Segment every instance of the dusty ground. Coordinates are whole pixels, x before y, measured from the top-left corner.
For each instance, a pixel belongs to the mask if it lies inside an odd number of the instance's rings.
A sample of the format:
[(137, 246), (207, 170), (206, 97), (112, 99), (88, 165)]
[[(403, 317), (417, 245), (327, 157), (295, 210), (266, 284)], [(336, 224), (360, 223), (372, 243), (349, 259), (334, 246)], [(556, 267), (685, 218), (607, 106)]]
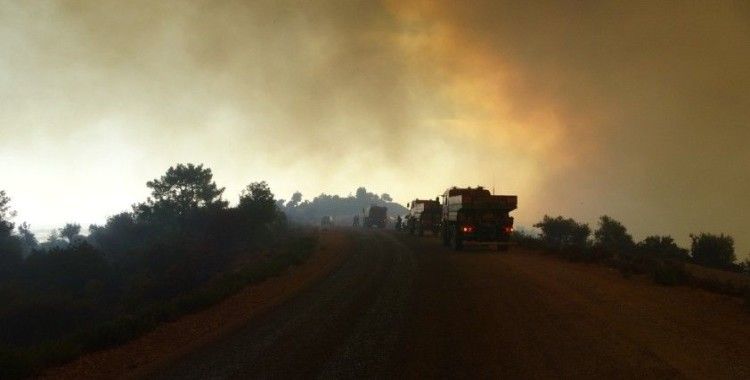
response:
[[(189, 338), (165, 343), (161, 340), (175, 338), (157, 335), (145, 339), (149, 344), (134, 342), (133, 347), (187, 347), (149, 366), (143, 349), (130, 348), (143, 358), (135, 362), (141, 370), (132, 372), (123, 364), (107, 374), (154, 378), (224, 378), (395, 377), (570, 378), (750, 378), (750, 317), (741, 300), (686, 287), (660, 287), (643, 278), (625, 279), (615, 271), (599, 266), (571, 263), (549, 256), (516, 248), (504, 254), (471, 249), (458, 254), (443, 248), (435, 238), (418, 238), (380, 231), (348, 231), (345, 238), (337, 238), (342, 262), (328, 275), (290, 297), (260, 313), (254, 314), (255, 305), (240, 298), (226, 302), (243, 311), (228, 335), (208, 334), (200, 346)], [(215, 324), (223, 324), (219, 313)], [(118, 360), (128, 359), (121, 353)]]
[(211, 308), (164, 325), (149, 333), (125, 345), (85, 356), (63, 367), (50, 370), (42, 377), (58, 379), (87, 379), (136, 378), (141, 377), (162, 363), (182, 356), (237, 329), (251, 319), (261, 315), (323, 277), (340, 264), (346, 251), (346, 235), (339, 233), (332, 232), (322, 234), (319, 248), (304, 265), (289, 269), (280, 276), (269, 279), (259, 284), (251, 286)]

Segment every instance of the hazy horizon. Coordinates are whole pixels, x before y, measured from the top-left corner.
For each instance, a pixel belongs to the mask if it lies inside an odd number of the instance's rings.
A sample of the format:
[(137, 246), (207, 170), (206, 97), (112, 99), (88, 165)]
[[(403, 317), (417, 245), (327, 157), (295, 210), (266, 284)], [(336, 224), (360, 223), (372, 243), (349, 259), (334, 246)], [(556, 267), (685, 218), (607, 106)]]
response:
[(35, 228), (62, 226), (65, 222), (99, 223), (149, 196), (145, 183), (177, 163), (202, 163), (213, 170), (216, 184), (227, 187), (223, 197), (235, 203), (241, 189), (250, 182), (266, 180), (278, 198), (287, 199), (297, 190), (308, 200), (322, 193), (348, 195), (361, 185), (378, 194), (389, 193), (398, 203), (439, 195), (449, 186), (494, 186), (497, 193), (518, 194), (517, 225), (531, 226), (545, 214), (570, 216), (595, 226), (597, 217), (605, 214), (621, 221), (638, 240), (652, 234), (671, 235), (686, 247), (689, 233), (726, 233), (735, 237), (738, 257), (747, 257), (750, 247), (750, 149), (750, 4), (746, 2), (635, 4), (628, 2), (559, 2), (341, 1), (178, 2), (54, 1), (24, 2), (0, 1), (0, 160), (3, 177), (0, 187), (11, 197), (17, 223), (27, 221)]

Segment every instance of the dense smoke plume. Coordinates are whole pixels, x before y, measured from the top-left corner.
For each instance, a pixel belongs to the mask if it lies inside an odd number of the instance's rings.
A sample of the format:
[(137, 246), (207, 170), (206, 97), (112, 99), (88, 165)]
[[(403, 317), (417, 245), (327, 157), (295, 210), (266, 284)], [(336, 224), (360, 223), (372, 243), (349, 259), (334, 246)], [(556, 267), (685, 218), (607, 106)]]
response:
[(448, 185), (485, 185), (520, 195), (519, 223), (529, 225), (546, 213), (567, 215), (591, 222), (604, 212), (624, 222), (639, 238), (651, 233), (672, 234), (683, 244), (691, 231), (724, 232), (736, 236), (743, 256), (750, 247), (745, 213), (750, 207), (750, 127), (750, 12), (748, 2), (657, 3), (615, 2), (433, 2), (281, 1), (103, 2), (50, 1), (46, 2), (6, 2), (0, 9), (0, 97), (0, 156), (5, 185), (21, 215), (34, 224), (98, 221), (145, 196), (144, 183), (175, 162), (203, 162), (214, 170), (217, 180), (231, 195), (252, 180), (266, 179), (282, 199), (298, 189), (309, 197), (321, 192), (346, 193), (354, 183), (390, 193), (399, 201), (436, 196)]

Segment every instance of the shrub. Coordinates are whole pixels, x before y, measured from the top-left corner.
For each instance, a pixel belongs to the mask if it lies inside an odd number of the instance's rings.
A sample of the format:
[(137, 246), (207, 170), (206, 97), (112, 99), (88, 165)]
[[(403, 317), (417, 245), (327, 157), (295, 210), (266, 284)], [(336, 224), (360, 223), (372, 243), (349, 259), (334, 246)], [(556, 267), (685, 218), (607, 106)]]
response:
[(562, 249), (571, 247), (576, 248), (586, 247), (588, 238), (591, 232), (589, 226), (583, 223), (579, 224), (574, 220), (570, 218), (566, 219), (561, 216), (554, 218), (545, 215), (543, 220), (533, 226), (539, 228), (543, 231), (541, 237), (547, 247), (554, 249)]
[(670, 236), (659, 236), (653, 235), (647, 237), (636, 245), (636, 251), (642, 254), (655, 255), (662, 258), (675, 259), (683, 261), (687, 261), (690, 257), (687, 250), (678, 246)]
[(686, 282), (688, 275), (684, 268), (684, 265), (680, 262), (669, 260), (660, 261), (655, 262), (653, 274), (653, 278), (656, 283), (667, 286), (672, 286), (682, 284)]
[(731, 268), (736, 259), (734, 249), (734, 241), (732, 237), (724, 234), (718, 235), (703, 233), (697, 235), (689, 235), (692, 241), (691, 248), (691, 254), (696, 263), (706, 266), (723, 269)]
[(543, 248), (543, 241), (539, 237), (534, 235), (528, 231), (519, 228), (519, 229), (513, 231), (510, 238), (512, 242), (514, 242), (522, 247), (534, 249)]
[(599, 227), (594, 233), (594, 237), (595, 245), (610, 252), (617, 253), (626, 253), (632, 250), (634, 246), (633, 240), (631, 235), (627, 233), (627, 229), (618, 221), (615, 220), (608, 216), (604, 215), (599, 219)]
[(33, 366), (27, 357), (18, 351), (4, 347), (0, 347), (0, 379), (16, 379), (25, 378), (32, 375)]

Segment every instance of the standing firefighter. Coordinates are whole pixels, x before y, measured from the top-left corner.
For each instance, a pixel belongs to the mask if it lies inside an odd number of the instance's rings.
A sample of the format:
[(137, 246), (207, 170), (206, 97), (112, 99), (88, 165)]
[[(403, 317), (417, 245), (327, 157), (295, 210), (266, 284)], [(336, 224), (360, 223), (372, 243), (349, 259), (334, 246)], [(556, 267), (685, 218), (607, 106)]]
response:
[(462, 249), (464, 242), (470, 242), (485, 245), (495, 245), (500, 250), (508, 250), (510, 236), (513, 229), (513, 218), (508, 214), (517, 208), (517, 195), (493, 195), (487, 190), (481, 187), (475, 188), (458, 188), (454, 187), (447, 190), (443, 196), (441, 234), (444, 245), (450, 245), (456, 250)]

